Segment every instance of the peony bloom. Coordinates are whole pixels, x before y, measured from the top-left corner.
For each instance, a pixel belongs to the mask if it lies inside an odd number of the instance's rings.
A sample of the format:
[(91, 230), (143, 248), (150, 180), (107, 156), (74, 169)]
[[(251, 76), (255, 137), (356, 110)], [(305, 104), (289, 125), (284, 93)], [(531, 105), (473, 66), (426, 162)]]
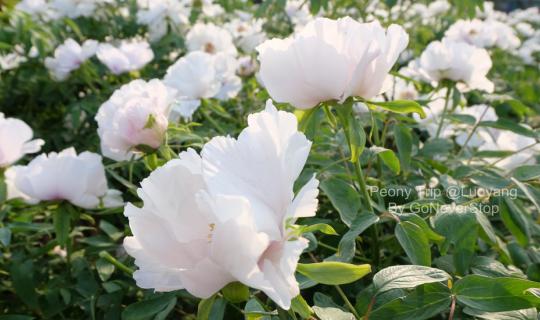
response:
[(430, 43), (421, 55), (419, 59), (410, 63), (409, 69), (413, 70), (418, 74), (419, 78), (430, 80), (434, 84), (446, 79), (455, 81), (460, 83), (464, 90), (470, 90), (475, 89), (493, 92), (494, 85), (486, 76), (492, 65), (491, 59), (488, 53), (485, 49), (475, 47), (464, 42), (457, 42), (447, 39), (440, 41), (435, 41)]
[(493, 20), (484, 21), (477, 19), (471, 20), (460, 20), (453, 24), (445, 33), (445, 37), (454, 41), (462, 41), (481, 48), (487, 48), (498, 47), (502, 49), (515, 49), (520, 45), (520, 41), (511, 27), (501, 22)]
[(262, 30), (263, 21), (254, 19), (244, 20), (238, 18), (231, 21), (225, 25), (227, 29), (231, 34), (234, 40), (238, 47), (242, 49), (243, 52), (248, 53), (253, 52), (256, 47), (265, 40), (266, 40), (266, 36)]
[(294, 274), (299, 257), (308, 244), (306, 239), (294, 235), (288, 227), (296, 218), (314, 216), (317, 208), (318, 182), (314, 177), (294, 196), (293, 185), (305, 164), (311, 144), (302, 133), (297, 131), (297, 121), (293, 114), (276, 110), (269, 101), (265, 110), (249, 116), (247, 128), (243, 130), (238, 139), (218, 136), (205, 145), (200, 156), (191, 149), (181, 154), (179, 159), (173, 160), (153, 172), (142, 183), (138, 193), (145, 205), (141, 208), (128, 204), (125, 209), (133, 235), (125, 239), (124, 246), (139, 268), (133, 276), (141, 288), (152, 288), (158, 291), (171, 291), (184, 288), (194, 295), (203, 298), (208, 298), (230, 282), (238, 281), (264, 292), (282, 308), (288, 309), (293, 298), (300, 293)]
[(175, 91), (165, 86), (160, 80), (155, 79), (148, 82), (141, 80), (134, 80), (115, 91), (108, 101), (102, 104), (95, 118), (98, 124), (98, 131), (101, 141), (101, 150), (103, 155), (117, 161), (128, 160), (137, 155), (137, 147), (142, 145), (157, 149), (163, 142), (168, 125), (168, 119), (170, 108), (174, 101)]
[(38, 152), (45, 141), (39, 139), (32, 140), (33, 132), (31, 128), (24, 122), (18, 119), (12, 118), (5, 118), (3, 113), (0, 113), (0, 168), (7, 167), (20, 159), (26, 154)]
[(148, 26), (149, 36), (150, 41), (156, 42), (163, 37), (167, 32), (168, 24), (175, 26), (182, 26), (188, 24), (191, 8), (190, 2), (183, 0), (138, 0), (137, 3), (138, 8), (137, 15), (137, 23)]
[(108, 1), (106, 0), (52, 0), (50, 5), (52, 9), (56, 11), (60, 17), (68, 17), (73, 19), (80, 17), (89, 17), (93, 15), (96, 9), (98, 4), (103, 3)]
[(148, 42), (143, 40), (141, 41), (122, 41), (118, 47), (116, 47), (110, 44), (100, 44), (97, 50), (97, 56), (100, 61), (108, 67), (111, 72), (117, 75), (127, 72), (141, 69), (154, 58), (154, 54)]
[(23, 0), (16, 4), (15, 9), (26, 13), (32, 16), (38, 16), (46, 13), (49, 9), (49, 7), (46, 1), (47, 0)]
[(98, 46), (98, 42), (94, 40), (88, 40), (84, 42), (82, 46), (72, 39), (67, 39), (64, 43), (56, 48), (53, 58), (49, 57), (45, 58), (45, 65), (52, 74), (53, 78), (59, 81), (65, 80), (71, 72), (79, 68), (81, 64), (94, 55)]
[(66, 200), (77, 206), (88, 209), (99, 207), (105, 197), (115, 196), (117, 201), (108, 200), (109, 203), (120, 204), (117, 192), (108, 189), (107, 182), (101, 156), (90, 152), (84, 152), (78, 155), (73, 148), (68, 148), (59, 153), (54, 152), (47, 154), (42, 154), (35, 158), (27, 166), (18, 166), (15, 175), (14, 186), (24, 197), (39, 201), (45, 201)]
[(523, 136), (510, 131), (500, 130), (496, 130), (496, 134), (484, 135), (486, 138), (485, 143), (480, 146), (479, 150), (500, 151), (507, 151), (514, 152), (514, 154), (500, 159), (490, 160), (491, 163), (500, 168), (506, 170), (512, 170), (519, 166), (529, 164), (535, 164), (535, 157), (540, 151), (540, 146), (534, 138)]
[(351, 96), (359, 96), (368, 100), (381, 92), (385, 78), (400, 54), (405, 48), (408, 42), (408, 36), (400, 26), (391, 25), (386, 32), (378, 22), (359, 23), (348, 17), (336, 20), (317, 18), (304, 27), (302, 31), (287, 39), (273, 39), (265, 42), (258, 47), (260, 66), (260, 76), (271, 97), (278, 102), (287, 102), (298, 108), (305, 109), (311, 108), (324, 101), (335, 100), (342, 102)]
[(207, 98), (216, 98), (222, 100), (226, 100), (236, 96), (241, 87), (241, 79), (235, 73), (238, 63), (234, 57), (222, 53), (213, 55), (200, 51), (195, 51), (188, 54), (169, 67), (164, 78), (164, 83), (168, 86), (177, 90), (177, 97), (178, 101), (172, 111), (173, 120), (179, 116), (189, 119), (200, 104), (200, 99)]
[(219, 27), (211, 23), (206, 24), (196, 23), (186, 35), (186, 44), (189, 51), (203, 51), (210, 54), (223, 53), (229, 54), (236, 57), (237, 51), (230, 33), (225, 29)]

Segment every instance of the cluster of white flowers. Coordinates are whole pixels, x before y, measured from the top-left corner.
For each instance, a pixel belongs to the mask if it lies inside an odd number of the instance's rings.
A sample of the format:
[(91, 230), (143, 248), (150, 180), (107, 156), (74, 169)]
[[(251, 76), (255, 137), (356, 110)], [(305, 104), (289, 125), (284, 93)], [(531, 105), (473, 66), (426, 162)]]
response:
[(314, 216), (317, 208), (318, 182), (314, 177), (294, 196), (293, 186), (306, 161), (311, 145), (304, 135), (297, 131), (297, 120), (293, 114), (277, 110), (269, 100), (264, 111), (249, 116), (247, 128), (242, 131), (237, 139), (226, 137), (215, 137), (203, 147), (201, 155), (190, 149), (150, 174), (141, 184), (138, 194), (144, 202), (142, 209), (128, 203), (125, 210), (134, 237), (125, 238), (124, 245), (139, 267), (134, 276), (139, 286), (165, 292), (184, 288), (194, 295), (203, 298), (208, 298), (230, 282), (238, 281), (262, 291), (284, 309), (289, 309), (292, 299), (300, 292), (294, 274), (299, 256), (308, 244), (307, 239), (295, 235), (286, 228), (298, 218)]
[(50, 71), (54, 79), (58, 81), (62, 81), (68, 78), (71, 72), (78, 69), (82, 64), (96, 54), (99, 60), (109, 68), (112, 73), (116, 74), (120, 74), (125, 72), (138, 70), (142, 68), (154, 58), (154, 54), (148, 43), (144, 40), (125, 40), (121, 41), (118, 47), (105, 43), (100, 44), (94, 40), (87, 40), (81, 45), (72, 39), (67, 39), (63, 44), (57, 47), (54, 53), (54, 57), (47, 57), (45, 60), (45, 65)]
[(65, 17), (72, 18), (85, 17), (89, 17), (94, 15), (98, 7), (107, 3), (112, 3), (112, 0), (49, 0), (51, 1), (43, 0), (23, 0), (16, 4), (16, 9), (36, 17), (42, 18), (45, 20), (53, 20)]

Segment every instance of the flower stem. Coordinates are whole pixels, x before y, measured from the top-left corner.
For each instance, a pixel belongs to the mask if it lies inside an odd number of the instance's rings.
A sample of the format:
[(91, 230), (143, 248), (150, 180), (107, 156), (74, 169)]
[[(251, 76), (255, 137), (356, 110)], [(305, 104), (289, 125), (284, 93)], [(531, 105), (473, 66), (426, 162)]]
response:
[(348, 308), (355, 317), (356, 319), (360, 319), (360, 317), (356, 310), (343, 291), (340, 286), (336, 285), (334, 286), (341, 297), (344, 301)]
[(99, 254), (99, 256), (107, 261), (112, 264), (120, 270), (130, 275), (131, 277), (134, 272), (132, 269), (128, 267), (124, 264), (119, 261), (107, 252), (102, 250)]
[(436, 138), (439, 138), (443, 125), (445, 118), (447, 112), (449, 99), (452, 87), (447, 87), (446, 91), (444, 108), (442, 114), (441, 113), (441, 118), (438, 126), (436, 134)]

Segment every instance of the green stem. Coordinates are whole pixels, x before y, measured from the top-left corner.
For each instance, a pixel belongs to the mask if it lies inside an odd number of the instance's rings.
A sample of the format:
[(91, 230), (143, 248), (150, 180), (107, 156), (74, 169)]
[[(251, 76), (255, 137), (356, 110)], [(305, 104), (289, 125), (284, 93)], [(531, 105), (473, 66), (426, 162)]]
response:
[(356, 319), (360, 319), (360, 317), (356, 310), (343, 291), (340, 286), (336, 285), (334, 286), (341, 297), (344, 301), (346, 305), (351, 312), (355, 317)]
[(480, 117), (476, 122), (472, 129), (469, 133), (465, 141), (457, 155), (457, 157), (459, 157), (465, 149), (470, 141), (473, 135), (476, 131), (480, 123), (489, 109), (489, 105), (486, 105), (486, 106)]
[(436, 138), (439, 138), (443, 125), (445, 118), (447, 112), (449, 99), (452, 87), (447, 87), (447, 92), (446, 92), (444, 108), (442, 113), (441, 117), (437, 130), (436, 134)]
[(99, 254), (99, 256), (107, 261), (112, 264), (120, 270), (132, 276), (134, 272), (133, 270), (124, 264), (119, 261), (107, 252), (102, 250)]

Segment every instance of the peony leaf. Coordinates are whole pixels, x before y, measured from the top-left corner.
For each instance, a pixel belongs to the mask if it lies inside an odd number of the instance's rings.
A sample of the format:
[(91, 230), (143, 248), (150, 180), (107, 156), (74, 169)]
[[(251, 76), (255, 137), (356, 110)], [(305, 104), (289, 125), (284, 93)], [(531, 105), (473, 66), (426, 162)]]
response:
[(325, 262), (306, 264), (299, 263), (297, 267), (297, 271), (307, 277), (321, 284), (336, 285), (344, 284), (353, 282), (363, 277), (371, 272), (371, 266), (367, 264), (361, 265), (357, 265), (340, 262), (326, 261)]

